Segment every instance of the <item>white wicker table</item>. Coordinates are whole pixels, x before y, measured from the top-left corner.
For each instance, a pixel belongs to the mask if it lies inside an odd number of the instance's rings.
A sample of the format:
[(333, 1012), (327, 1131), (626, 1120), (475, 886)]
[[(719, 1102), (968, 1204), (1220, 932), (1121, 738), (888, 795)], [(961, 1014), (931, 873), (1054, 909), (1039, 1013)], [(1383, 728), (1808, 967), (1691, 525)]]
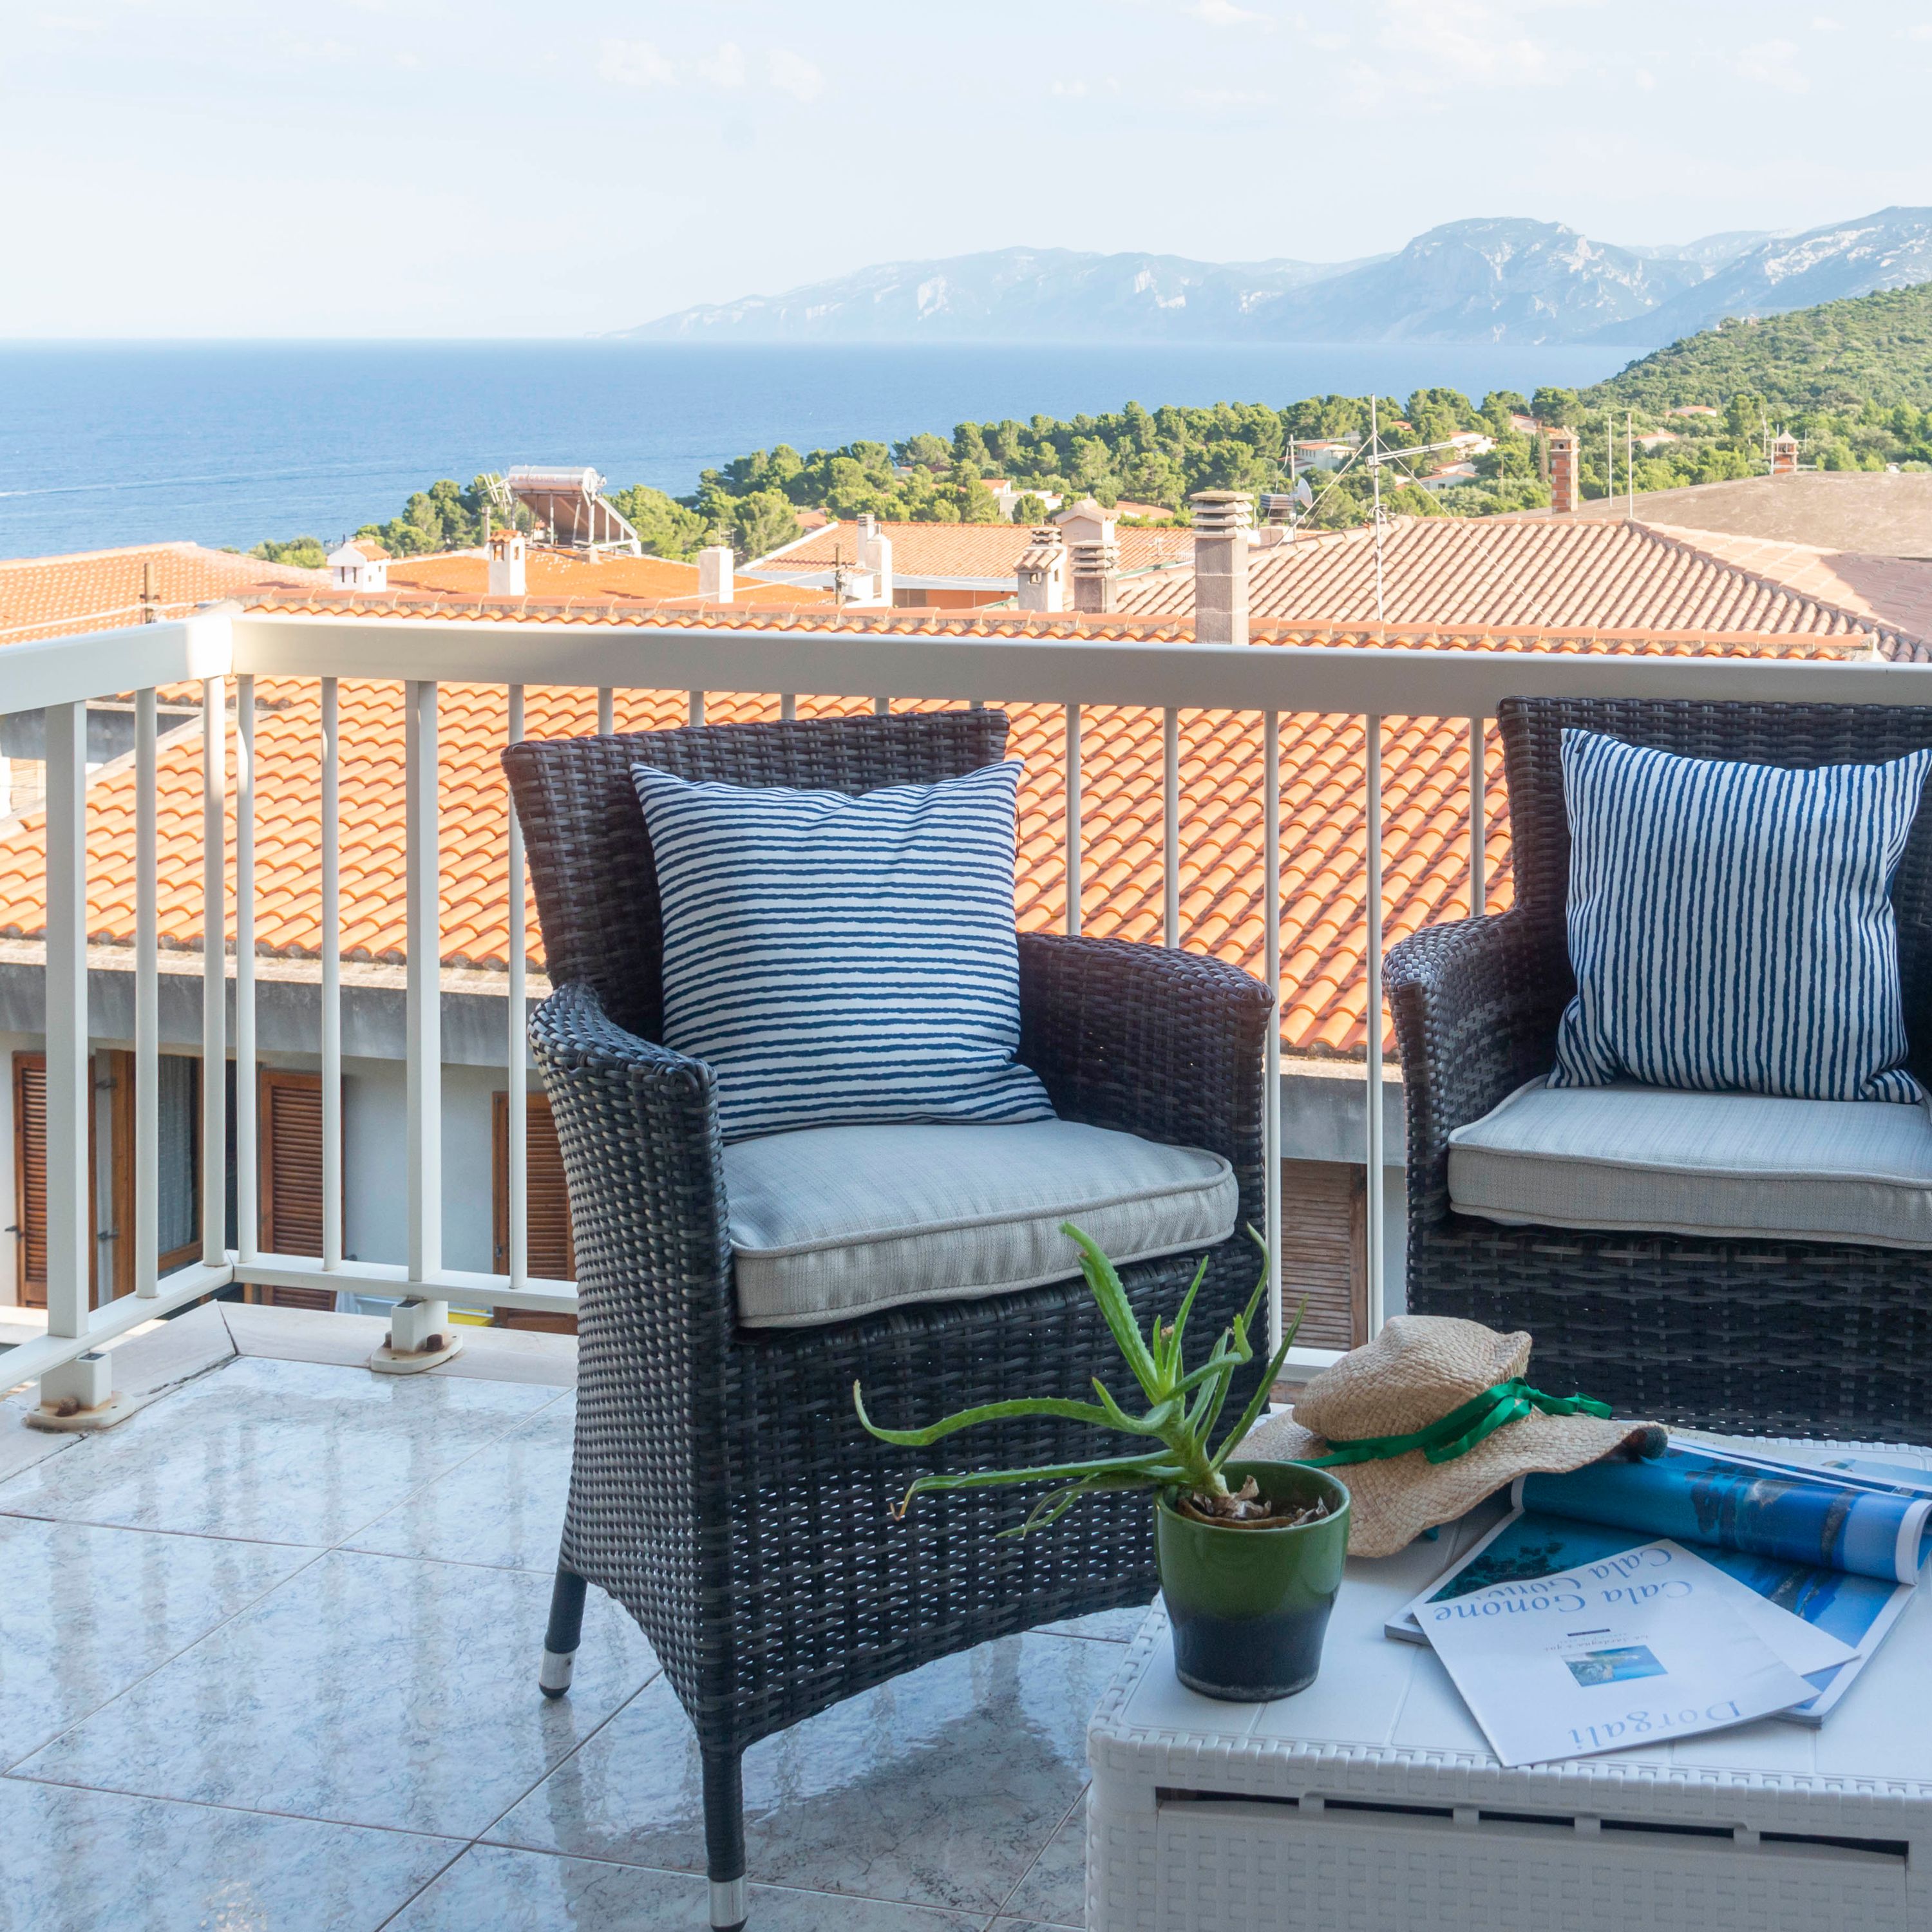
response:
[(1166, 1618), (1152, 1611), (1090, 1722), (1087, 1924), (1092, 1932), (1927, 1932), (1932, 1926), (1932, 1616), (1925, 1586), (1822, 1729), (1768, 1720), (1666, 1746), (1510, 1771), (1501, 1767), (1432, 1651), (1385, 1638), (1382, 1624), (1496, 1518), (1493, 1504), (1458, 1528), (1378, 1563), (1352, 1562), (1327, 1637), (1321, 1676), (1306, 1692), (1266, 1705), (1222, 1704), (1186, 1690), (1175, 1678)]

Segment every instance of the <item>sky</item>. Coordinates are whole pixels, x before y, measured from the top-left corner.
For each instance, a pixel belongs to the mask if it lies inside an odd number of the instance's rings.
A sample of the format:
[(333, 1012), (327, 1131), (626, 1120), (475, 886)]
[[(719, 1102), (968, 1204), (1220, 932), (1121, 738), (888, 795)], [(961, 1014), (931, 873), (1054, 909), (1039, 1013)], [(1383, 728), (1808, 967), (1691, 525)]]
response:
[(1341, 260), (1392, 250), (1436, 223), (1492, 214), (1559, 220), (1608, 242), (1665, 242), (1736, 228), (1796, 230), (1932, 197), (1924, 103), (1932, 89), (1932, 7), (1850, 0), (1357, 0), (1319, 8), (1276, 0), (822, 0), (810, 8), (760, 0), (578, 0), (558, 7), (472, 0), (0, 0), (0, 178), (5, 180), (0, 338), (580, 337), (626, 328), (692, 304), (781, 290), (870, 264), (1019, 245), (1175, 253), (1207, 260)]

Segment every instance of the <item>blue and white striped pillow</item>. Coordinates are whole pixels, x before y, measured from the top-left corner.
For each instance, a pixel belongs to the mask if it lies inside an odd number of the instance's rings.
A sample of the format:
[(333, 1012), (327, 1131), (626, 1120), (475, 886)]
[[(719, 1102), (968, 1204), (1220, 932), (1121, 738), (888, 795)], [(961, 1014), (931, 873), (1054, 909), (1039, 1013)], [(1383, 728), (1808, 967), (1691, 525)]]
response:
[(1891, 886), (1917, 810), (1932, 751), (1879, 764), (1838, 764), (1802, 770), (1680, 757), (1573, 728), (1562, 733), (1562, 757), (1571, 842), (1568, 911), (1568, 947), (1578, 988), (1561, 1020), (1552, 1087), (1592, 1087), (1624, 1078), (1679, 1090), (1743, 1091), (1814, 1100), (1914, 1102), (1925, 1096), (1909, 1072)]
[(716, 1072), (722, 1132), (727, 1140), (794, 1129), (866, 1122), (1022, 1122), (1054, 1117), (1042, 1083), (1016, 1059), (1020, 1022), (1014, 902), (1017, 760), (928, 786), (895, 786), (862, 795), (690, 782), (642, 764), (632, 770), (651, 838), (662, 904), (665, 1046), (706, 1061)]

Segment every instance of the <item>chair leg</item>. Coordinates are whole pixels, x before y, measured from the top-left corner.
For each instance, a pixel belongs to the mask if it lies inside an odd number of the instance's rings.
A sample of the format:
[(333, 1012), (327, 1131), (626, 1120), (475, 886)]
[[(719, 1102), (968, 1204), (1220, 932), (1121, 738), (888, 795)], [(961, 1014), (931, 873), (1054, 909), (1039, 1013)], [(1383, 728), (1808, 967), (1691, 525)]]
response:
[(570, 1688), (576, 1651), (579, 1646), (586, 1592), (586, 1580), (560, 1565), (555, 1579), (538, 1685), (545, 1696), (553, 1699), (562, 1696)]
[(746, 1924), (748, 1911), (744, 1841), (741, 1757), (737, 1752), (703, 1753), (703, 1780), (711, 1923), (715, 1932), (736, 1932)]

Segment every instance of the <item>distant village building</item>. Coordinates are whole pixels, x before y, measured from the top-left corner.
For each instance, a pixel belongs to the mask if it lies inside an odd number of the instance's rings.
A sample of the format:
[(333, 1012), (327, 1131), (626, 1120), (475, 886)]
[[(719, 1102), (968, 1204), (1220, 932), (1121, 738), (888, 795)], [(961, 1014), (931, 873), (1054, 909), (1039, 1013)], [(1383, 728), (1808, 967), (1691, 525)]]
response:
[(387, 587), (389, 554), (381, 544), (369, 539), (346, 539), (326, 560), (334, 588), (359, 591), (380, 591)]

